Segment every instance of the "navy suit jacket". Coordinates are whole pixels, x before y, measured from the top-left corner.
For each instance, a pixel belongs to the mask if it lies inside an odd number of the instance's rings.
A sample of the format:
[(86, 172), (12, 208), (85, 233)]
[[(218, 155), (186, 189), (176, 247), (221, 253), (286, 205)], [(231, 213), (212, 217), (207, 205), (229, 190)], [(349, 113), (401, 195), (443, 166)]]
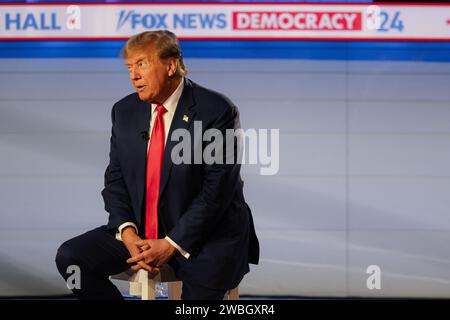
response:
[[(159, 193), (158, 210), (159, 238), (168, 236), (191, 255), (188, 259), (177, 253), (169, 262), (181, 280), (218, 289), (229, 289), (237, 286), (249, 269), (248, 263), (257, 264), (259, 259), (259, 243), (255, 233), (251, 211), (243, 196), (243, 181), (240, 177), (240, 164), (174, 164), (171, 160), (171, 151), (178, 141), (171, 141), (171, 134), (175, 129), (183, 128), (189, 131), (193, 137), (193, 121), (202, 121), (203, 132), (210, 128), (215, 128), (225, 133), (225, 129), (236, 129), (240, 127), (238, 109), (228, 98), (218, 93), (200, 86), (186, 78), (183, 90), (172, 121), (164, 152)], [(122, 223), (130, 221), (136, 224), (142, 237), (144, 227), (146, 162), (147, 158), (147, 142), (142, 133), (148, 133), (151, 113), (151, 104), (140, 100), (136, 92), (115, 103), (112, 109), (112, 131), (110, 143), (110, 161), (105, 173), (105, 186), (102, 192), (106, 210), (109, 214), (108, 229), (117, 229)], [(194, 156), (194, 143), (192, 138), (191, 155)], [(200, 145), (203, 149), (205, 144)]]

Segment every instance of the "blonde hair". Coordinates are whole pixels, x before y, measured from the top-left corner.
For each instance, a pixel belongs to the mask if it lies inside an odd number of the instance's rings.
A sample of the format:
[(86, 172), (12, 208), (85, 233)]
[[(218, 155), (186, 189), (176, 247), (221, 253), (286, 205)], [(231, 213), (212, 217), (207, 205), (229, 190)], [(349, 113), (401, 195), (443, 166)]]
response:
[(160, 59), (177, 58), (182, 76), (186, 76), (187, 70), (183, 60), (180, 47), (179, 42), (175, 34), (167, 30), (158, 30), (156, 31), (147, 31), (131, 36), (127, 41), (121, 51), (121, 57), (127, 58), (130, 52), (136, 50), (155, 50), (155, 52)]

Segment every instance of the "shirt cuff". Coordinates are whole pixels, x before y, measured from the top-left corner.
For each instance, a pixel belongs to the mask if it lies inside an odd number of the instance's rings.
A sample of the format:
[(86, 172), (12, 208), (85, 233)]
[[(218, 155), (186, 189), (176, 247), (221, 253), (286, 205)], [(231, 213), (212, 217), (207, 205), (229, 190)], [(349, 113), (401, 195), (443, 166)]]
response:
[(182, 256), (183, 256), (187, 259), (189, 259), (190, 255), (190, 253), (189, 253), (183, 249), (171, 239), (167, 236), (166, 235), (165, 239), (180, 252)]
[(138, 232), (138, 230), (136, 224), (132, 222), (126, 222), (122, 224), (121, 224), (118, 229), (115, 236), (117, 240), (122, 241), (123, 241), (121, 235), (124, 228), (127, 227), (132, 226), (135, 230), (137, 234)]

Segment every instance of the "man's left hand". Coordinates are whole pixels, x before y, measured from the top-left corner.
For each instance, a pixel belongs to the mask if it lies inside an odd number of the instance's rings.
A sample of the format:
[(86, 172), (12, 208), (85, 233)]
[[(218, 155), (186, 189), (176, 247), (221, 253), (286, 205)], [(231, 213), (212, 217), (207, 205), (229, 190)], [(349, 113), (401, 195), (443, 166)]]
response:
[[(126, 261), (129, 263), (135, 263), (139, 261), (143, 261), (147, 264), (155, 268), (155, 269), (159, 269), (163, 264), (170, 260), (177, 251), (177, 249), (170, 244), (166, 239), (145, 239), (145, 240), (136, 241), (136, 245), (140, 247), (143, 251), (138, 255), (130, 258)], [(133, 265), (132, 269), (135, 267)]]

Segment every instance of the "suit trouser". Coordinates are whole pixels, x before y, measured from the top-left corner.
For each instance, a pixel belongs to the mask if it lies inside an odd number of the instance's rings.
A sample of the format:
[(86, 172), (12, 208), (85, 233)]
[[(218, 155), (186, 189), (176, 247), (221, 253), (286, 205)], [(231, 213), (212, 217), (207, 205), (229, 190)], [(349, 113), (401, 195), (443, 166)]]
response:
[[(125, 261), (131, 256), (123, 243), (115, 238), (115, 230), (108, 230), (105, 225), (71, 239), (63, 243), (59, 248), (55, 259), (58, 270), (66, 282), (73, 273), (67, 272), (67, 268), (72, 265), (80, 267), (80, 289), (75, 288), (71, 290), (78, 299), (98, 299), (119, 300), (123, 299), (122, 295), (115, 285), (109, 280), (109, 276), (120, 273), (128, 269), (131, 265)], [(208, 288), (184, 281), (183, 280), (182, 299), (188, 300), (193, 299), (222, 299), (226, 290), (217, 290)]]

